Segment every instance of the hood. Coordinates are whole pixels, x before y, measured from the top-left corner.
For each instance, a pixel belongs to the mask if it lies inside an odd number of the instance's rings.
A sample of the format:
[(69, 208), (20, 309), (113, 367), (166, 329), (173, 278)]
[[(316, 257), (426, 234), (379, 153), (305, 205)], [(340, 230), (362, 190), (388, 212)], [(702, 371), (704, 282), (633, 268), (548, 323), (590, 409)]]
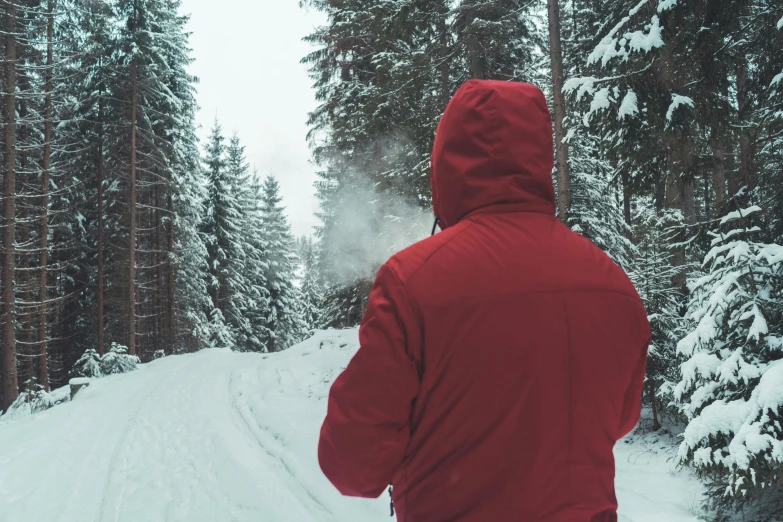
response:
[(555, 198), (552, 178), (553, 160), (552, 122), (545, 98), (541, 90), (532, 85), (514, 82), (471, 80), (464, 84), (453, 97), (442, 117), (437, 129), (431, 164), (431, 183), (434, 209), (443, 229), (452, 226), (476, 210), (503, 205), (512, 205), (520, 211), (555, 213)]

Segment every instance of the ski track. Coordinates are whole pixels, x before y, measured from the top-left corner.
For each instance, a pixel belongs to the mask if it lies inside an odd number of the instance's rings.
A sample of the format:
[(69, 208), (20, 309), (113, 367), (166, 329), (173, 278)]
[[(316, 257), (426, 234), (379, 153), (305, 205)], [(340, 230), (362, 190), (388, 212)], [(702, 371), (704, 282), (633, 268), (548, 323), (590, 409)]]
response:
[[(95, 380), (71, 402), (38, 414), (0, 423), (0, 522), (378, 522), (390, 520), (387, 494), (375, 501), (341, 498), (319, 471), (316, 450), (318, 433), (325, 410), (329, 385), (357, 349), (356, 331), (318, 332), (316, 337), (284, 353), (267, 355), (233, 353), (225, 350), (207, 350), (190, 355), (167, 357), (141, 367), (137, 372)], [(621, 522), (696, 522), (693, 506), (698, 502), (699, 485), (685, 474), (672, 471), (671, 446), (647, 439), (618, 444), (616, 453)]]

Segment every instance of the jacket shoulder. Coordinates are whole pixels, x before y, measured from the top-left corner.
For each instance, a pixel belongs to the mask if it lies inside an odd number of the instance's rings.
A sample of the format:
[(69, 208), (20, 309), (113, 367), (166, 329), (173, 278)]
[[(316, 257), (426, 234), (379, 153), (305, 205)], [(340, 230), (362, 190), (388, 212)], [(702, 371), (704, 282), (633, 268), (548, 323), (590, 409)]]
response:
[(431, 258), (442, 248), (449, 244), (463, 231), (471, 226), (471, 222), (463, 221), (458, 224), (430, 237), (424, 239), (402, 250), (391, 257), (384, 266), (391, 269), (404, 286), (414, 275), (427, 265)]

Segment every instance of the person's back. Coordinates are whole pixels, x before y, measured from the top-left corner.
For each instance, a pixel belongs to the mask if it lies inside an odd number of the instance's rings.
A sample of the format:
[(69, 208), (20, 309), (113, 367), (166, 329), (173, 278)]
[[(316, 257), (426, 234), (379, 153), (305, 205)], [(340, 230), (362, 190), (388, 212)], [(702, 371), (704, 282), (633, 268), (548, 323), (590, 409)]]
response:
[(444, 232), (398, 253), (381, 269), (361, 330), (361, 350), (333, 386), (318, 453), (324, 472), (344, 494), (376, 497), (393, 481), (398, 519), (413, 522), (460, 521), (616, 521), (613, 444), (637, 423), (650, 328), (641, 301), (624, 272), (590, 242), (567, 229), (555, 216), (552, 182), (551, 123), (543, 94), (533, 86), (515, 83), (471, 81), (455, 95), (440, 124), (433, 153), (433, 201)]

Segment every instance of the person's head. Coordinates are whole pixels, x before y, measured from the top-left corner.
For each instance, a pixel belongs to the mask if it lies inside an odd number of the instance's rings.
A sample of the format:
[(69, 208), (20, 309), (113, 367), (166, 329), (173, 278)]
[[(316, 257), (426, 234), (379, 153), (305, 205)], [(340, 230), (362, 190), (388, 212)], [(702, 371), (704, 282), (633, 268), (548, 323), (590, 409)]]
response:
[(449, 227), (476, 210), (498, 205), (517, 205), (521, 210), (555, 213), (555, 197), (552, 179), (553, 161), (552, 127), (551, 118), (544, 95), (539, 88), (529, 84), (514, 82), (471, 80), (464, 84), (452, 98), (438, 126), (431, 162), (431, 182), (434, 211), (443, 229)]

